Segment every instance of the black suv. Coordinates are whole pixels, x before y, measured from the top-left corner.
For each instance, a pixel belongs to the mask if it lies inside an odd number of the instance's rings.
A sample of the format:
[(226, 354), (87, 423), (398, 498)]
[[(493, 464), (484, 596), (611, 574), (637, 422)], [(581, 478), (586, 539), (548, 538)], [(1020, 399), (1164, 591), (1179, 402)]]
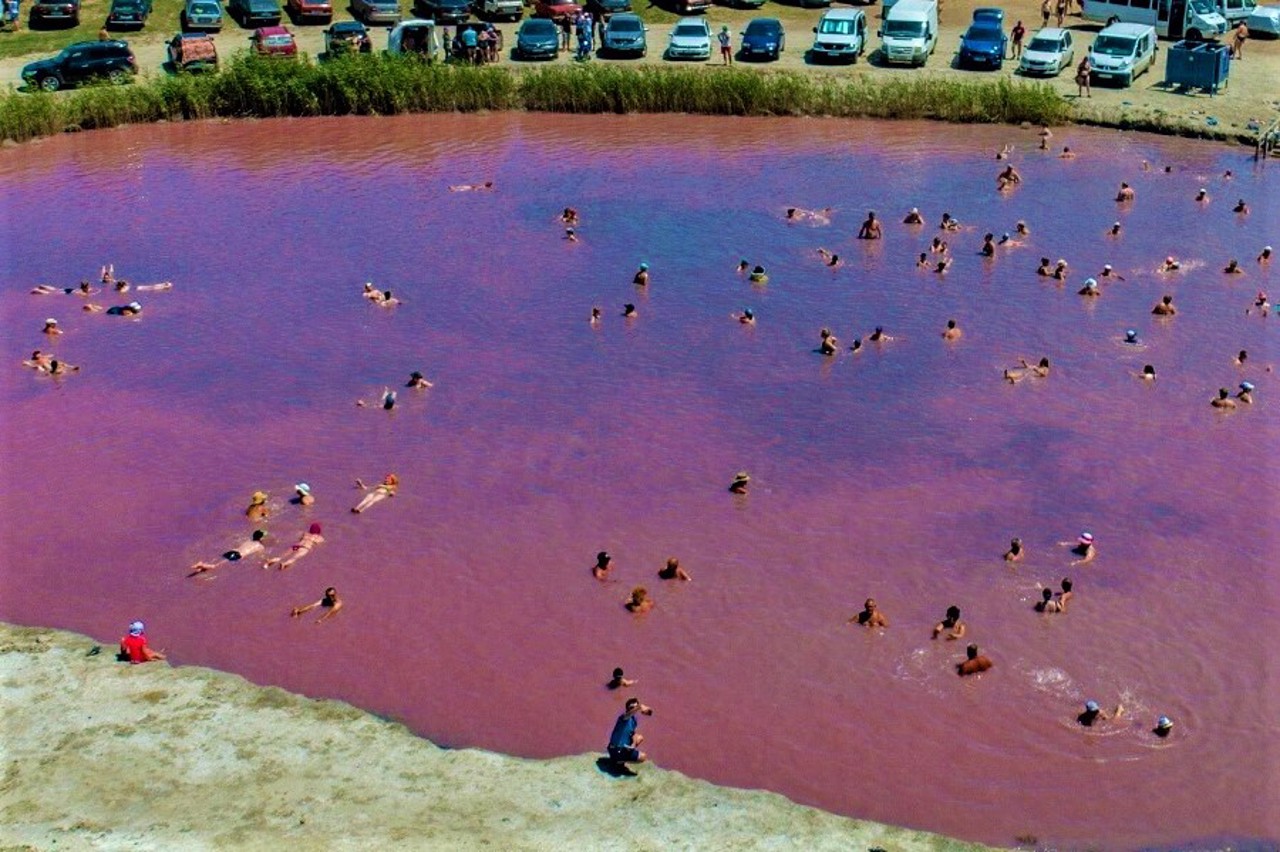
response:
[(81, 0), (35, 0), (29, 11), (28, 24), (33, 29), (45, 24), (62, 23), (68, 26), (77, 26), (80, 22)]
[(450, 23), (457, 24), (465, 21), (469, 18), (471, 11), (471, 5), (470, 0), (415, 0), (413, 8), (414, 13), (420, 17), (434, 20), (438, 23)]
[(126, 42), (106, 40), (72, 43), (55, 57), (30, 63), (23, 68), (22, 77), (27, 84), (50, 92), (94, 78), (105, 78), (117, 83), (123, 83), (137, 72), (136, 59)]

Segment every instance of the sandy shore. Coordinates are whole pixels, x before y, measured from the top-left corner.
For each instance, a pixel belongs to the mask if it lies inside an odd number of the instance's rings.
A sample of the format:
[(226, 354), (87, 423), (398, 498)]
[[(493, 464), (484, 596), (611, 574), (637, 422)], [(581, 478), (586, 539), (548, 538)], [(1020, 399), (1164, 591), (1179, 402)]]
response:
[(611, 778), (596, 767), (597, 755), (578, 755), (540, 762), (480, 751), (442, 749), (394, 724), (339, 702), (313, 700), (208, 669), (155, 663), (135, 666), (115, 662), (113, 643), (65, 632), (0, 624), (0, 699), (4, 720), (0, 748), (7, 769), (0, 790), (0, 844), (3, 848), (185, 850), (214, 849), (524, 849), (528, 850), (611, 849), (978, 849), (982, 847), (916, 831), (849, 819), (794, 804), (778, 794), (723, 788), (649, 765), (632, 778)]

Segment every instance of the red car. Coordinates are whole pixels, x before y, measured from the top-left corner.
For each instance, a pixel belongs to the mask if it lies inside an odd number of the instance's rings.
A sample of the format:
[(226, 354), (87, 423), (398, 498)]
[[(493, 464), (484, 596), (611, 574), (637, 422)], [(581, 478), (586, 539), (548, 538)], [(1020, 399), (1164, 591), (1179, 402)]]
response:
[(573, 0), (533, 0), (534, 16), (559, 20), (566, 17), (574, 20), (582, 8)]
[(252, 50), (260, 56), (285, 57), (296, 57), (298, 50), (296, 41), (292, 32), (282, 25), (257, 28), (249, 38)]
[(287, 11), (291, 14), (295, 22), (300, 23), (312, 20), (324, 23), (331, 23), (333, 16), (333, 6), (329, 0), (286, 0)]

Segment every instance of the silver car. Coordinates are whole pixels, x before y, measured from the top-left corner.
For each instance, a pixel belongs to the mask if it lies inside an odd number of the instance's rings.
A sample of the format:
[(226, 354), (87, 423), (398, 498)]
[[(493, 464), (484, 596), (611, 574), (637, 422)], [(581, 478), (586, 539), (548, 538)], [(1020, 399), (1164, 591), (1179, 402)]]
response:
[(1074, 50), (1071, 31), (1059, 28), (1045, 28), (1035, 33), (1023, 51), (1018, 71), (1024, 75), (1056, 76), (1062, 70), (1072, 65), (1074, 61)]
[(683, 59), (708, 60), (711, 55), (711, 30), (705, 18), (686, 17), (678, 20), (671, 31), (666, 55), (668, 59)]

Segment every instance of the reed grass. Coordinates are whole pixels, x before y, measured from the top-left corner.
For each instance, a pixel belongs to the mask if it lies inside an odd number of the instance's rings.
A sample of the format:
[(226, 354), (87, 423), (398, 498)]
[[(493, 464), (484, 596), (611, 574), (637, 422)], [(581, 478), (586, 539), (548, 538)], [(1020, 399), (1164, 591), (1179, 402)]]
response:
[(785, 72), (761, 73), (731, 69), (625, 68), (589, 65), (512, 71), (501, 68), (425, 64), (409, 57), (355, 56), (321, 64), (275, 61), (241, 55), (216, 73), (147, 78), (125, 86), (98, 85), (58, 94), (11, 92), (0, 97), (0, 138), (22, 141), (67, 130), (104, 128), (123, 124), (225, 117), (303, 117), (517, 109), (570, 113), (687, 113), (741, 116), (815, 116), (923, 119), (986, 123), (1061, 123), (1071, 118), (1071, 106), (1045, 84), (1010, 81), (957, 81), (921, 76), (883, 81), (861, 76), (842, 78)]

